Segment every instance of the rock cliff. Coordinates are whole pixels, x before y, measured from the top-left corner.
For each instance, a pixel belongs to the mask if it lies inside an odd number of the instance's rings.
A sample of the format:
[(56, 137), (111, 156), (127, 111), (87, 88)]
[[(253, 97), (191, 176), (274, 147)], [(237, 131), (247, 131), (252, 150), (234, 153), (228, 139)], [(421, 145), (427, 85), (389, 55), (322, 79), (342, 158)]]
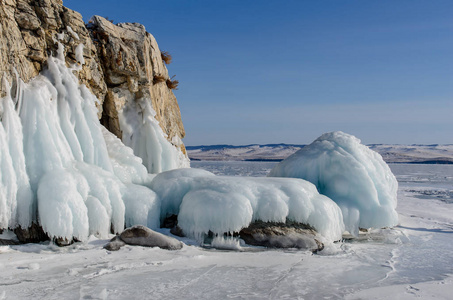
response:
[[(68, 65), (77, 64), (76, 49), (80, 44), (84, 44), (83, 53), (84, 63), (77, 75), (80, 82), (86, 85), (98, 98), (98, 115), (103, 125), (120, 138), (122, 134), (118, 121), (118, 113), (127, 101), (143, 98), (151, 99), (153, 108), (156, 112), (156, 118), (169, 141), (178, 146), (185, 152), (184, 145), (179, 141), (185, 134), (176, 97), (166, 83), (169, 76), (156, 41), (152, 35), (146, 31), (144, 26), (136, 23), (113, 24), (102, 17), (93, 17), (91, 23), (85, 24), (80, 14), (63, 6), (62, 0), (0, 0), (0, 74), (4, 74), (9, 82), (15, 82), (15, 69), (20, 78), (26, 82), (38, 75), (43, 68), (49, 56), (57, 53), (57, 41), (64, 45), (66, 61)], [(5, 87), (0, 87), (0, 97), (5, 96)]]

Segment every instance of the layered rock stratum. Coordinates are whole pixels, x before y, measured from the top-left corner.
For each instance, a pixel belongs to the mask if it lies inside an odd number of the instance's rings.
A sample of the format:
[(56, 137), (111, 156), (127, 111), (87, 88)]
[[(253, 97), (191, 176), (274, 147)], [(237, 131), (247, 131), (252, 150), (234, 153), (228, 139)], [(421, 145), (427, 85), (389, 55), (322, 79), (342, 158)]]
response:
[[(98, 98), (98, 116), (105, 127), (120, 138), (122, 134), (118, 119), (118, 114), (127, 102), (146, 97), (150, 99), (158, 121), (168, 140), (186, 152), (181, 140), (185, 135), (178, 103), (172, 91), (166, 84), (169, 75), (155, 38), (139, 23), (129, 23), (115, 24), (99, 16), (93, 17), (89, 24), (85, 24), (81, 14), (64, 6), (62, 0), (0, 0), (0, 76), (5, 76), (9, 82), (15, 84), (17, 74), (23, 81), (27, 82), (38, 74), (44, 67), (49, 56), (57, 53), (57, 41), (64, 44), (66, 64), (71, 65), (77, 63), (76, 54), (78, 45), (83, 44), (83, 53), (84, 63), (77, 75), (80, 83), (85, 84)], [(5, 86), (0, 88), (0, 98), (6, 94)]]

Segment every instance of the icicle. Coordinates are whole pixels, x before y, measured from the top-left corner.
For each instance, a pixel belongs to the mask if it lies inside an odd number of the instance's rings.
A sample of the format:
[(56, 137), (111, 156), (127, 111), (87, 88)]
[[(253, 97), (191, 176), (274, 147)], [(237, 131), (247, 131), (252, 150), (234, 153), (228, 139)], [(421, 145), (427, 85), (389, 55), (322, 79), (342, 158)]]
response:
[(62, 61), (65, 61), (64, 50), (64, 46), (59, 42), (57, 42), (58, 47), (57, 51), (57, 55), (56, 58)]
[(77, 62), (80, 66), (80, 67), (85, 64), (85, 61), (83, 55), (84, 44), (80, 44), (76, 47), (75, 51), (75, 55)]
[(15, 96), (13, 100), (15, 107), (17, 113), (20, 114), (21, 109), (23, 100), (23, 91), (25, 87), (25, 84), (20, 77), (16, 69), (17, 68), (13, 68), (13, 71), (15, 75), (16, 81), (16, 91)]

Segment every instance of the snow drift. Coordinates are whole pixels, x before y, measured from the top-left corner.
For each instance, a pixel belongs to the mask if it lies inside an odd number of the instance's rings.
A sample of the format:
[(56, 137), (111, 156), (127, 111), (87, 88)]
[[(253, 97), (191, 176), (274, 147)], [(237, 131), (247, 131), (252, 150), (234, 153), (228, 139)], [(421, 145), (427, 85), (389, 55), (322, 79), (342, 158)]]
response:
[(319, 192), (329, 197), (339, 205), (342, 211), (346, 230), (357, 236), (359, 228), (375, 228), (398, 225), (398, 216), (396, 211), (397, 199), (397, 189), (398, 185), (395, 177), (380, 155), (361, 144), (359, 139), (351, 135), (341, 132), (325, 133), (311, 144), (303, 148), (280, 163), (269, 173), (269, 177), (285, 177), (302, 178), (315, 184)]
[(227, 177), (218, 176), (206, 171), (194, 169), (178, 169), (158, 174), (151, 183), (151, 187), (157, 194), (162, 201), (161, 214), (161, 219), (174, 214), (178, 215), (178, 225), (183, 229), (184, 233), (199, 239), (210, 231), (216, 234), (222, 235), (226, 232), (238, 232), (254, 221), (259, 220), (266, 222), (285, 222), (289, 220), (310, 225), (316, 229), (322, 236), (331, 241), (339, 240), (344, 230), (341, 210), (331, 199), (318, 193), (314, 185), (304, 180), (298, 179)]

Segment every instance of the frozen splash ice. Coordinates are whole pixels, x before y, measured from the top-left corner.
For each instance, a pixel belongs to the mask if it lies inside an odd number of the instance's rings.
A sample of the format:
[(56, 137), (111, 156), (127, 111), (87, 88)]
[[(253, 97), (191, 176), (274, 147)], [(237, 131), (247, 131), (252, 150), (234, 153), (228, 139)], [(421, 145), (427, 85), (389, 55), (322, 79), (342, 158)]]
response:
[(398, 216), (396, 210), (398, 184), (395, 177), (380, 155), (361, 144), (359, 139), (351, 135), (341, 132), (325, 133), (311, 144), (303, 148), (280, 163), (268, 174), (272, 177), (285, 177), (302, 178), (315, 184), (320, 193), (326, 195), (337, 203), (342, 210), (346, 229), (352, 234), (357, 235), (359, 228), (379, 228), (389, 226), (394, 226), (398, 224)]
[(158, 174), (151, 183), (151, 187), (162, 200), (161, 219), (174, 214), (178, 215), (178, 224), (186, 234), (199, 238), (211, 232), (222, 236), (225, 232), (238, 232), (243, 228), (248, 227), (251, 222), (258, 220), (266, 222), (284, 222), (288, 220), (310, 225), (329, 241), (335, 241), (341, 239), (344, 228), (341, 210), (331, 199), (318, 193), (315, 186), (309, 182), (300, 179), (280, 178), (264, 178), (230, 177), (217, 176), (207, 171), (192, 169), (178, 169)]

